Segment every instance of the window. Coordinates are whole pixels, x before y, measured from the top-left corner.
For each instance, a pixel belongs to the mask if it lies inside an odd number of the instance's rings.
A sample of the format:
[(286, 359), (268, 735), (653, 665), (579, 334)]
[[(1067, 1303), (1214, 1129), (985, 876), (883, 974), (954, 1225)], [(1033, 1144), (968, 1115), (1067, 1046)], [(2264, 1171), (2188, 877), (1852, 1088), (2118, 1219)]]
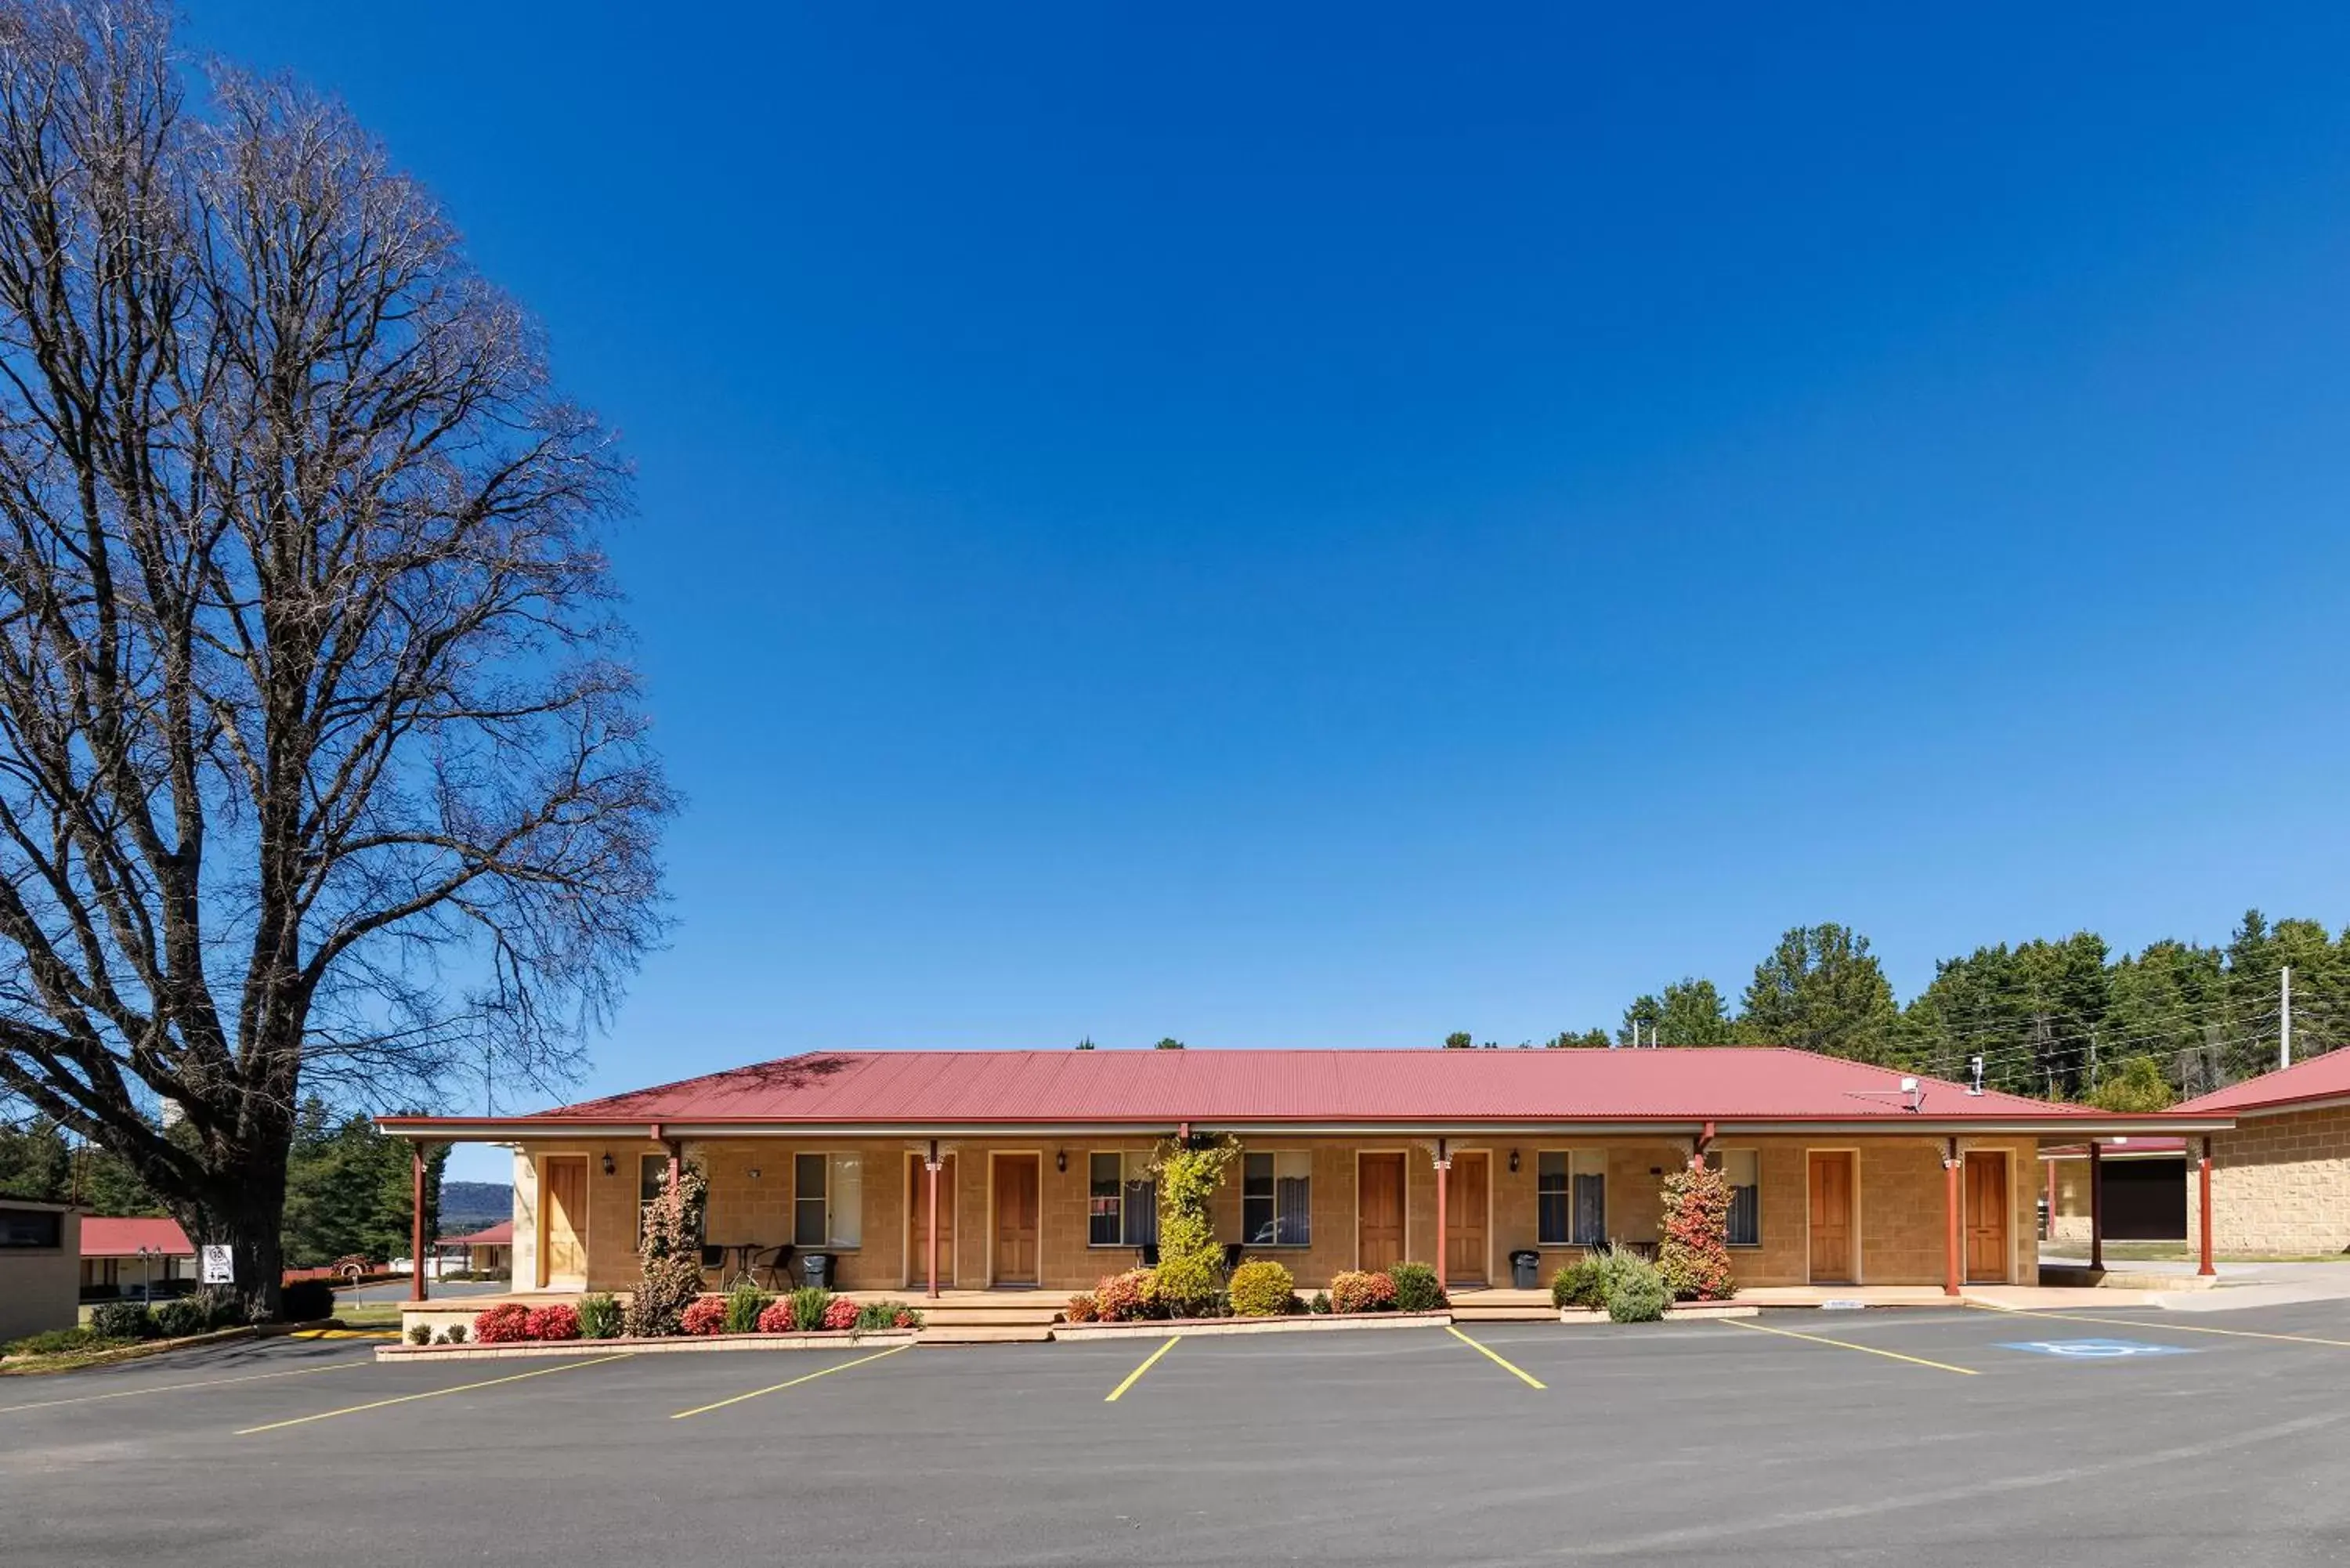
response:
[(1733, 1246), (1757, 1246), (1761, 1245), (1759, 1217), (1759, 1152), (1752, 1149), (1732, 1149), (1709, 1152), (1705, 1159), (1709, 1168), (1724, 1172), (1732, 1192), (1727, 1224), (1727, 1244)]
[(1572, 1234), (1568, 1155), (1562, 1150), (1537, 1154), (1537, 1245), (1558, 1246), (1569, 1244)]
[(795, 1157), (795, 1245), (801, 1247), (858, 1248), (861, 1243), (862, 1182), (861, 1157), (854, 1154), (801, 1154)]
[(1246, 1245), (1263, 1247), (1305, 1247), (1310, 1245), (1311, 1153), (1300, 1152), (1246, 1154), (1243, 1160), (1243, 1240)]
[(1158, 1239), (1156, 1182), (1150, 1172), (1149, 1156), (1138, 1153), (1096, 1152), (1089, 1158), (1088, 1246), (1101, 1247), (1156, 1245)]
[(62, 1245), (62, 1216), (58, 1212), (37, 1210), (0, 1209), (0, 1249), (56, 1250)]
[(1607, 1156), (1605, 1150), (1545, 1151), (1537, 1155), (1537, 1242), (1542, 1245), (1602, 1246), (1607, 1243), (1606, 1177)]

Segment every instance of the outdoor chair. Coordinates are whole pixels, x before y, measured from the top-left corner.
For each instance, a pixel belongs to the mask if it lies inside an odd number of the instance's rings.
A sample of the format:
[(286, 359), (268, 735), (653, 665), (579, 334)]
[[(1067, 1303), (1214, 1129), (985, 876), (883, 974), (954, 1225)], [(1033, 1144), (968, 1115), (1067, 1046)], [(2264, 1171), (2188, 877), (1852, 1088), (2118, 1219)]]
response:
[(790, 1266), (796, 1251), (795, 1245), (786, 1243), (761, 1251), (755, 1254), (747, 1271), (754, 1280), (764, 1275), (767, 1289), (780, 1292), (790, 1290)]
[(1140, 1266), (1144, 1268), (1156, 1268), (1159, 1262), (1159, 1249), (1156, 1243), (1148, 1243), (1138, 1248)]

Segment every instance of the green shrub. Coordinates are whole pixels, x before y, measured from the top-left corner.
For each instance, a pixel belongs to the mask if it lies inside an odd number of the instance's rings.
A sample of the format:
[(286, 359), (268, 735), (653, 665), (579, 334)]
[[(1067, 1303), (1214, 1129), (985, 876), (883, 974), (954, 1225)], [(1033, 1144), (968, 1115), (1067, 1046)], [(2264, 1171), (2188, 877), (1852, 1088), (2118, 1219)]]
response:
[(1439, 1283), (1433, 1267), (1425, 1263), (1409, 1262), (1396, 1264), (1388, 1272), (1393, 1282), (1396, 1310), (1405, 1313), (1430, 1313), (1445, 1308), (1449, 1303), (1446, 1293)]
[(905, 1303), (887, 1298), (860, 1303), (855, 1325), (858, 1333), (887, 1332), (920, 1326), (921, 1314)]
[(1658, 1263), (1663, 1279), (1674, 1300), (1726, 1301), (1736, 1293), (1726, 1235), (1732, 1194), (1725, 1173), (1701, 1166), (1678, 1168), (1662, 1183), (1664, 1219)]
[(155, 1307), (152, 1314), (159, 1335), (165, 1338), (182, 1338), (203, 1334), (210, 1328), (207, 1304), (193, 1296), (167, 1301)]
[(88, 1325), (94, 1337), (106, 1340), (130, 1341), (151, 1338), (155, 1331), (155, 1321), (144, 1304), (128, 1300), (101, 1303), (93, 1309)]
[(1332, 1310), (1331, 1299), (1327, 1292), (1316, 1291), (1307, 1303), (1308, 1312), (1316, 1314), (1329, 1314)]
[(806, 1333), (821, 1331), (824, 1327), (825, 1314), (833, 1298), (833, 1293), (822, 1286), (804, 1286), (791, 1292), (788, 1296), (794, 1326), (796, 1331)]
[(1231, 1311), (1238, 1316), (1280, 1316), (1294, 1311), (1295, 1300), (1294, 1277), (1289, 1269), (1276, 1261), (1254, 1260), (1243, 1263), (1232, 1273), (1228, 1290)]
[(1606, 1249), (1593, 1249), (1573, 1262), (1562, 1267), (1555, 1273), (1550, 1290), (1554, 1305), (1561, 1309), (1571, 1307), (1596, 1310), (1604, 1306), (1610, 1277)]
[(304, 1323), (322, 1321), (334, 1315), (336, 1303), (332, 1282), (321, 1279), (306, 1279), (285, 1284), (281, 1290), (279, 1314), (281, 1320), (291, 1323)]
[(432, 1342), (432, 1331), (429, 1324), (421, 1322), (408, 1327), (404, 1334), (407, 1343), (413, 1345), (426, 1345)]
[(1656, 1322), (1662, 1318), (1672, 1297), (1661, 1275), (1651, 1266), (1643, 1263), (1638, 1271), (1623, 1272), (1613, 1284), (1607, 1298), (1606, 1308), (1610, 1320), (1617, 1323)]
[(182, 1299), (196, 1304), (202, 1314), (204, 1330), (211, 1331), (243, 1325), (247, 1320), (247, 1304), (232, 1292), (205, 1287)]
[(750, 1334), (757, 1332), (758, 1318), (773, 1299), (755, 1285), (747, 1282), (734, 1286), (726, 1298), (724, 1332), (731, 1334)]
[(451, 1324), (442, 1331), (439, 1343), (449, 1345), (462, 1345), (467, 1342), (468, 1329), (464, 1324)]
[(0, 1355), (15, 1357), (57, 1355), (94, 1347), (103, 1343), (92, 1330), (85, 1325), (42, 1332), (21, 1338), (0, 1347)]
[(617, 1337), (621, 1332), (623, 1318), (621, 1305), (614, 1296), (607, 1293), (593, 1293), (581, 1297), (577, 1307), (582, 1337), (588, 1339), (608, 1339)]

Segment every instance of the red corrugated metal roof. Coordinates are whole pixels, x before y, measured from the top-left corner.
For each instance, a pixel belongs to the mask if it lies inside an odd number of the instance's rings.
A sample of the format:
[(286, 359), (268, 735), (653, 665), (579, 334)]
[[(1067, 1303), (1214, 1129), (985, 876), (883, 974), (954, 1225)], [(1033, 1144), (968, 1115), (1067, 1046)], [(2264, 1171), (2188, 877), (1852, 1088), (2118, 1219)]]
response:
[(2287, 1109), (2299, 1103), (2350, 1096), (2350, 1050), (2337, 1050), (2198, 1097), (2176, 1107), (2178, 1111), (2230, 1115)]
[(132, 1257), (141, 1246), (168, 1255), (193, 1256), (196, 1251), (177, 1221), (167, 1218), (115, 1218), (85, 1216), (80, 1225), (80, 1251), (83, 1257)]
[(511, 1220), (496, 1223), (479, 1231), (468, 1235), (442, 1238), (442, 1245), (489, 1246), (510, 1246), (513, 1241), (513, 1225)]
[(1552, 1120), (1892, 1121), (1909, 1117), (2063, 1121), (2091, 1114), (2077, 1107), (1995, 1093), (1974, 1096), (1950, 1081), (1923, 1077), (1914, 1114), (1898, 1071), (1782, 1047), (1646, 1050), (1472, 1050), (905, 1051), (813, 1053), (500, 1121), (521, 1129), (540, 1122), (963, 1125), (998, 1123), (1347, 1123)]

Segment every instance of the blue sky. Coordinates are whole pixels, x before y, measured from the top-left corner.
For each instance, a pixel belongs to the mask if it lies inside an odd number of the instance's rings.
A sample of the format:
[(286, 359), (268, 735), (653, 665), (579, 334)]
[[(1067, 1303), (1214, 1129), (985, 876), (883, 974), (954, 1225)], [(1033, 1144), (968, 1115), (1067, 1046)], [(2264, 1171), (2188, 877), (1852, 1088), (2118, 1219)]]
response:
[(330, 6), (189, 2), (193, 41), (337, 90), (446, 202), (484, 268), (542, 316), (564, 383), (622, 430), (639, 471), (639, 513), (615, 544), (666, 756), (691, 805), (671, 839), (675, 941), (646, 967), (584, 1090), (617, 1088), (817, 1045), (1434, 1044), (1454, 1027), (1506, 1042), (1615, 1022), (1631, 994), (1697, 972), (1735, 992), (1781, 929), (1836, 919), (1869, 934), (1906, 997), (1952, 951), (2087, 925), (2125, 947), (2170, 934), (2218, 940), (2244, 906), (2346, 919), (2341, 656), (2350, 493), (2350, 99), (2338, 88), (2350, 20), (2339, 7), (2153, 7), (2096, 25), (2016, 6), (1934, 22), (1872, 8), (1678, 7), (1662, 16), (1336, 8), (898, 7)]

